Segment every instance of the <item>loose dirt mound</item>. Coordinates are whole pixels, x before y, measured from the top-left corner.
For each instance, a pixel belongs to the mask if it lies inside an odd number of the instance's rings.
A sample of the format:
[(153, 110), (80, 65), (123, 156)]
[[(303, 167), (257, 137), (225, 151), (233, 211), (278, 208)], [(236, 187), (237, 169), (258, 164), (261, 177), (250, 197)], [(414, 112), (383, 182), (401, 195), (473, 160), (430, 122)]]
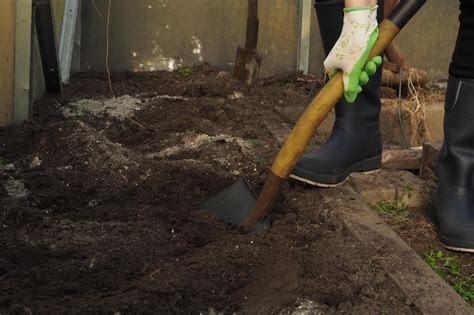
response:
[[(294, 75), (262, 82), (252, 89), (242, 86), (227, 74), (205, 66), (196, 67), (190, 77), (168, 72), (148, 74), (120, 74), (113, 77), (116, 96), (127, 95), (140, 100), (139, 109), (118, 118), (104, 110), (86, 111), (65, 119), (64, 110), (84, 99), (106, 104), (110, 99), (105, 76), (84, 74), (74, 79), (62, 97), (46, 96), (35, 105), (35, 123), (0, 131), (0, 218), (0, 313), (108, 312), (159, 313), (237, 312), (260, 313), (280, 312), (284, 313), (318, 312), (331, 313), (417, 313), (416, 307), (398, 289), (377, 262), (367, 260), (369, 249), (355, 240), (331, 211), (321, 204), (320, 191), (292, 184), (284, 193), (272, 217), (273, 228), (266, 235), (244, 235), (197, 208), (199, 204), (243, 175), (259, 190), (265, 178), (266, 170), (280, 146), (271, 132), (286, 122), (272, 109), (283, 102), (304, 102), (311, 85), (307, 78)], [(12, 188), (17, 188), (22, 194), (11, 194)]]

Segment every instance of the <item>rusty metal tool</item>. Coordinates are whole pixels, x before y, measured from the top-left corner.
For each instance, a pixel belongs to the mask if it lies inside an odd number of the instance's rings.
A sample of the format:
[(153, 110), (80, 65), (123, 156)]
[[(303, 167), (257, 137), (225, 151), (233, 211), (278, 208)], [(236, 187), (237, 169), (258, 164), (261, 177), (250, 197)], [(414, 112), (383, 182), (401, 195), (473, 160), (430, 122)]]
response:
[(261, 64), (262, 58), (257, 52), (257, 48), (259, 28), (258, 9), (258, 0), (248, 0), (248, 11), (247, 26), (245, 48), (237, 47), (236, 59), (234, 69), (234, 76), (241, 81), (245, 82), (249, 85), (253, 83), (258, 78)]

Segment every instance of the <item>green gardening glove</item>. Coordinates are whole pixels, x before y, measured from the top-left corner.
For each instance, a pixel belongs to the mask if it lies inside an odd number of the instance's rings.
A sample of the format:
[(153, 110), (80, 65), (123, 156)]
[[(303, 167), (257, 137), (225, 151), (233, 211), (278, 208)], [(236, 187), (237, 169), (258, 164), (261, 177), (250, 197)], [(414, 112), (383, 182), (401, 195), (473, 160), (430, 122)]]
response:
[(353, 103), (356, 99), (358, 94), (362, 91), (362, 86), (366, 85), (369, 81), (369, 77), (373, 75), (377, 70), (377, 66), (382, 65), (382, 59), (379, 55), (368, 62), (369, 55), (378, 39), (379, 33), (377, 18), (377, 11), (378, 5), (370, 7), (352, 7), (344, 9), (344, 22), (342, 31), (339, 38), (324, 62), (325, 67), (330, 76), (334, 75), (338, 70), (342, 70), (343, 74), (345, 100), (349, 103)]

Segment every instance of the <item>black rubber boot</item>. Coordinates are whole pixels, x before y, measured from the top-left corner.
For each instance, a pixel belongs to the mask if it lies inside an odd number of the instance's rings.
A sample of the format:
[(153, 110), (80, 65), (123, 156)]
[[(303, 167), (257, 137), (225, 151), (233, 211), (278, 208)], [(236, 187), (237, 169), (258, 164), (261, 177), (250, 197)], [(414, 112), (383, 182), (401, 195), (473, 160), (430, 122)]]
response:
[(438, 232), (440, 240), (445, 247), (452, 250), (467, 252), (474, 252), (474, 132), (474, 79), (460, 79), (451, 76), (448, 83), (448, 88), (446, 96), (446, 101), (444, 125), (445, 139), (438, 160), (438, 176), (439, 186), (436, 200), (432, 212), (432, 220), (437, 223), (439, 228)]
[[(381, 166), (382, 141), (379, 122), (380, 106), (380, 88), (382, 72), (382, 67), (379, 68), (375, 75), (371, 77), (369, 82), (353, 104), (349, 104), (342, 100), (335, 107), (336, 120), (331, 134), (327, 142), (317, 150), (302, 156), (295, 166), (290, 178), (302, 181), (309, 184), (324, 187), (335, 186), (344, 182), (352, 172), (368, 172), (378, 170)], [(327, 56), (337, 40), (342, 29), (344, 3), (340, 0), (320, 0), (315, 3), (324, 48)], [(380, 21), (383, 15), (383, 1), (379, 1), (379, 7), (378, 16)]]

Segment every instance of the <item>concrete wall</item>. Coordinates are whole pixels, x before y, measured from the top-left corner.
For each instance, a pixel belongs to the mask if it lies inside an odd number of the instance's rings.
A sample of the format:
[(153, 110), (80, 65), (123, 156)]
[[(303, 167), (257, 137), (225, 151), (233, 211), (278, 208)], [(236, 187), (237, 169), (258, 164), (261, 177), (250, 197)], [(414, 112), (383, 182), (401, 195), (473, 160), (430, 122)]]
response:
[[(247, 11), (246, 1), (239, 0), (112, 0), (110, 20), (110, 62), (112, 70), (118, 71), (129, 70), (138, 71), (142, 70), (171, 69), (181, 66), (207, 61), (224, 68), (231, 68), (235, 59), (237, 45), (243, 45), (245, 40), (246, 15)], [(259, 50), (266, 58), (262, 71), (263, 75), (296, 69), (298, 1), (280, 0), (261, 0), (259, 4), (261, 20)], [(97, 0), (93, 1), (83, 1), (82, 58), (82, 70), (103, 71), (105, 67), (107, 5), (109, 0)]]
[[(236, 46), (245, 44), (246, 0), (112, 0), (110, 20), (110, 63), (113, 71), (145, 71), (174, 68), (206, 61), (225, 69), (230, 69), (235, 59)], [(445, 77), (457, 33), (458, 1), (430, 0), (419, 14), (401, 34), (399, 42), (410, 65), (426, 70), (435, 77)], [(285, 71), (295, 71), (298, 40), (298, 20), (299, 0), (261, 0), (259, 5), (260, 25), (260, 38), (258, 50), (264, 57), (261, 75), (265, 76)], [(104, 71), (105, 65), (107, 6), (108, 0), (83, 1), (82, 56), (82, 71)], [(324, 57), (322, 50), (316, 16), (313, 11), (311, 42), (311, 62), (310, 69), (314, 74), (320, 67)]]
[[(399, 35), (396, 41), (400, 46), (407, 61), (410, 66), (425, 70), (434, 78), (446, 78), (448, 69), (455, 43), (459, 26), (458, 19), (458, 1), (434, 0), (429, 0), (422, 9), (405, 28)], [(321, 68), (324, 58), (318, 28), (316, 15), (314, 14), (312, 18), (312, 22), (314, 31), (311, 38), (311, 59), (313, 62), (310, 67), (312, 73), (316, 73)]]
[(458, 20), (459, 12), (458, 7), (460, 2), (456, 0), (428, 0), (426, 5), (400, 35), (398, 41), (410, 65), (426, 70), (434, 77), (447, 77), (447, 73), (457, 36), (459, 24)]

